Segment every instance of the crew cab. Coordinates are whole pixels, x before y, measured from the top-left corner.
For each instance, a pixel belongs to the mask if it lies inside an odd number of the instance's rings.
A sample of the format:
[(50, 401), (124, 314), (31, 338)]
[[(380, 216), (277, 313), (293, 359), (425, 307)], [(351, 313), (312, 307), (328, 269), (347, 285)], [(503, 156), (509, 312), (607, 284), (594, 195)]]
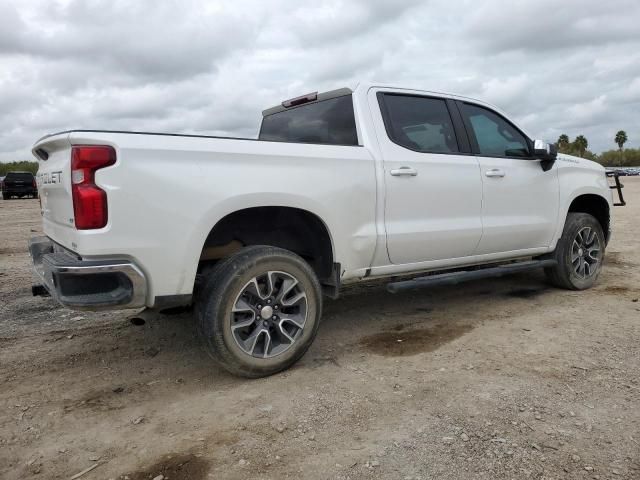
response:
[(21, 198), (26, 196), (30, 196), (34, 198), (38, 198), (38, 192), (35, 178), (33, 174), (29, 172), (17, 171), (11, 171), (6, 174), (1, 183), (2, 196), (5, 201), (15, 197)]
[(497, 108), (482, 101), (455, 95), (362, 83), (353, 90), (346, 88), (294, 98), (264, 111), (258, 139), (96, 130), (72, 130), (42, 137), (32, 149), (40, 164), (37, 180), (41, 195), (44, 236), (30, 240), (30, 253), (44, 288), (65, 306), (82, 309), (163, 308), (194, 304), (199, 330), (210, 355), (229, 372), (249, 377), (265, 376), (286, 369), (304, 354), (318, 331), (324, 295), (337, 298), (341, 286), (378, 277), (391, 277), (426, 272), (418, 279), (390, 282), (391, 291), (544, 267), (551, 282), (561, 288), (584, 289), (595, 284), (610, 235), (613, 199), (604, 168), (592, 161), (558, 154), (554, 146), (535, 139)]

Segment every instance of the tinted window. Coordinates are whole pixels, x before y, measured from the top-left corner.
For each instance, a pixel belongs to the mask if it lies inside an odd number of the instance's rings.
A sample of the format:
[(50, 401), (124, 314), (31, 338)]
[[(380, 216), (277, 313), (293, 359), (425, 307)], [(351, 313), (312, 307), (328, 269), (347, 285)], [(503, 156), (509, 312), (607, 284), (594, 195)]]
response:
[(514, 127), (498, 115), (488, 109), (465, 103), (463, 109), (470, 123), (475, 135), (478, 145), (480, 155), (496, 157), (526, 157), (530, 156), (529, 148), (526, 138)]
[(6, 176), (7, 181), (8, 180), (20, 181), (24, 181), (31, 182), (34, 178), (34, 177), (31, 173), (13, 172), (8, 172)]
[(263, 120), (259, 136), (259, 140), (266, 140), (288, 142), (345, 145), (358, 145), (356, 126), (351, 95), (340, 97), (309, 104), (287, 110), (266, 116)]
[(413, 96), (391, 95), (383, 95), (384, 106), (386, 110), (385, 125), (390, 138), (396, 143), (409, 149), (421, 152), (440, 153), (451, 153), (459, 151), (454, 129), (450, 115), (445, 101), (440, 99)]

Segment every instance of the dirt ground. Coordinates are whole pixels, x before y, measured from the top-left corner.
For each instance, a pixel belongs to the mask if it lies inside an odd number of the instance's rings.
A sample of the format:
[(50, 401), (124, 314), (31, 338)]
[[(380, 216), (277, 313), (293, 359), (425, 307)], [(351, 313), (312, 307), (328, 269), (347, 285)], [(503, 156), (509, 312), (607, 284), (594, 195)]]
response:
[(144, 326), (131, 324), (131, 312), (92, 313), (63, 310), (51, 299), (30, 297), (31, 274), (26, 240), (41, 230), (37, 200), (0, 201), (0, 479), (67, 479), (92, 467), (81, 479), (181, 479), (380, 478), (403, 479), (640, 479), (640, 222), (640, 178), (626, 178), (628, 206), (614, 211), (614, 236), (608, 248), (606, 266), (595, 289), (577, 293), (549, 288), (540, 272), (392, 296), (379, 283), (350, 289), (337, 301), (327, 300), (319, 336), (306, 356), (290, 371), (253, 382), (233, 377), (213, 365), (198, 342), (190, 313), (148, 314)]

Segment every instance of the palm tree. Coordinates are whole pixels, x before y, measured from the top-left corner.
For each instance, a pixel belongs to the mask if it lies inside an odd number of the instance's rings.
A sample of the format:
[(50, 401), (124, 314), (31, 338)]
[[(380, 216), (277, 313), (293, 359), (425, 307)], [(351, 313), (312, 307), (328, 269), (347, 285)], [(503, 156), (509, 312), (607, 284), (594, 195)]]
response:
[(622, 152), (624, 143), (626, 143), (628, 139), (626, 132), (623, 130), (621, 130), (616, 133), (614, 141), (618, 145), (620, 152), (621, 150)]
[(570, 141), (568, 135), (562, 133), (559, 137), (557, 142), (559, 150), (564, 151), (568, 148)]
[(588, 140), (582, 135), (578, 135), (574, 141), (574, 145), (578, 151), (580, 155), (580, 157), (583, 157), (586, 150), (588, 146)]

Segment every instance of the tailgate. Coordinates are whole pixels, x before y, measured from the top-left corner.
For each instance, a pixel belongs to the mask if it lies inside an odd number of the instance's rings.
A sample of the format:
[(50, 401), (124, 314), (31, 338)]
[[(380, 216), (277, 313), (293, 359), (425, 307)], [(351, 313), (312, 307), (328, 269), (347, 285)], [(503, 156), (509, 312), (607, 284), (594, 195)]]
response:
[(73, 228), (73, 222), (74, 216), (71, 189), (71, 170), (70, 166), (71, 150), (71, 145), (68, 139), (69, 134), (65, 133), (43, 138), (34, 145), (32, 151), (38, 160), (39, 167), (36, 179), (40, 196), (42, 213), (44, 220), (67, 228)]

